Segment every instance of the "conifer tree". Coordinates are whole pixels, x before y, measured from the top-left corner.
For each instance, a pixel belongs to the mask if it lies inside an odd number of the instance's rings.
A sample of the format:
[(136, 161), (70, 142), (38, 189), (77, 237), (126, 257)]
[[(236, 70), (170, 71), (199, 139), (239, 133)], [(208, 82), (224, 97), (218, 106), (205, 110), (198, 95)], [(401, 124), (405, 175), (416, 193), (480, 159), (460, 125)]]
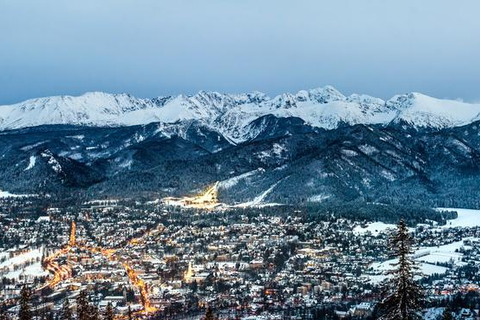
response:
[(99, 314), (99, 310), (98, 310), (97, 306), (93, 305), (89, 305), (89, 311), (87, 319), (90, 320), (99, 320), (100, 318)]
[(107, 320), (113, 320), (114, 318), (114, 313), (113, 308), (110, 302), (107, 305), (105, 312), (104, 319)]
[(80, 292), (80, 293), (76, 300), (77, 306), (77, 320), (88, 320), (90, 319), (89, 315), (90, 309), (89, 303), (86, 291), (84, 290)]
[(9, 320), (9, 317), (7, 313), (7, 308), (5, 303), (4, 302), (1, 306), (0, 304), (0, 320)]
[(69, 300), (67, 299), (66, 298), (63, 304), (62, 309), (62, 310), (60, 318), (62, 320), (73, 320), (72, 312), (71, 312)]
[(133, 316), (132, 311), (130, 305), (128, 305), (128, 320), (133, 320)]
[(382, 315), (381, 319), (388, 320), (412, 320), (420, 318), (419, 312), (422, 295), (422, 291), (420, 287), (414, 280), (414, 276), (417, 275), (417, 268), (414, 261), (411, 257), (412, 251), (412, 238), (403, 219), (398, 224), (396, 232), (390, 241), (389, 248), (393, 256), (397, 258), (398, 262), (394, 264), (394, 269), (388, 272), (391, 277), (387, 280), (385, 289), (386, 297), (380, 304)]
[(203, 320), (215, 320), (217, 319), (213, 312), (213, 311), (209, 306), (206, 311), (205, 316), (204, 315)]
[(444, 311), (442, 316), (442, 320), (452, 320), (454, 319), (452, 313), (452, 311), (450, 305), (447, 305)]
[(32, 319), (31, 308), (30, 303), (31, 293), (30, 289), (25, 286), (22, 287), (20, 294), (20, 299), (19, 303), (20, 307), (19, 312), (18, 318), (19, 316), (19, 320), (30, 320)]

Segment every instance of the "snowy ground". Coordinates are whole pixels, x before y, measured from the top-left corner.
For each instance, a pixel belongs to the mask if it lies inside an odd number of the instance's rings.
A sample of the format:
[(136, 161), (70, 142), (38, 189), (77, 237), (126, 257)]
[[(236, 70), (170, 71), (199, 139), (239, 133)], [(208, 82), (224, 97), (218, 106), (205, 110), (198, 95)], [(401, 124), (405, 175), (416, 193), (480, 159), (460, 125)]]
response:
[[(42, 249), (36, 249), (34, 250), (30, 250), (24, 253), (20, 254), (8, 259), (4, 262), (0, 263), (0, 274), (2, 274), (2, 277), (10, 278), (14, 278), (18, 279), (20, 275), (25, 276), (40, 276), (49, 274), (44, 270), (42, 269), (40, 261), (36, 262), (27, 266), (23, 266), (26, 262), (39, 259), (40, 260), (42, 255)], [(6, 257), (8, 258), (9, 254), (5, 252), (0, 253), (0, 258)], [(15, 270), (15, 267), (19, 267), (19, 268)]]
[[(416, 260), (420, 269), (419, 272), (426, 276), (437, 274), (445, 274), (448, 268), (429, 263), (425, 263), (420, 260)], [(382, 262), (377, 262), (372, 264), (371, 267), (375, 270), (384, 272), (392, 269), (395, 267), (391, 265), (399, 261), (395, 259), (391, 259), (393, 260), (389, 260)], [(372, 276), (371, 281), (381, 281), (386, 276), (382, 275), (378, 275)]]
[(452, 220), (448, 220), (447, 224), (445, 226), (441, 226), (442, 229), (452, 228), (459, 227), (473, 227), (480, 226), (480, 210), (467, 209), (447, 208), (438, 208), (435, 210), (442, 211), (455, 211), (458, 213), (458, 217)]
[(0, 198), (18, 197), (32, 197), (36, 195), (29, 195), (27, 194), (23, 195), (13, 194), (9, 192), (0, 190)]
[[(469, 249), (471, 247), (464, 245), (463, 241), (464, 240), (445, 245), (436, 247), (422, 247), (415, 251), (414, 256), (420, 268), (420, 272), (424, 275), (427, 276), (435, 274), (445, 274), (448, 268), (436, 265), (438, 263), (452, 262), (456, 265), (461, 266), (465, 264), (465, 263), (461, 261), (463, 254), (457, 251), (461, 248)], [(396, 258), (382, 262), (372, 263), (371, 268), (379, 274), (375, 275), (368, 275), (368, 277), (372, 283), (376, 284), (382, 281), (385, 277), (384, 272), (393, 268), (392, 264), (397, 263)], [(464, 239), (465, 240), (474, 240), (478, 238), (469, 237)]]
[[(469, 249), (469, 246), (464, 245), (464, 240), (478, 240), (478, 238), (470, 238), (436, 247), (421, 247), (415, 251), (414, 256), (420, 268), (420, 272), (427, 276), (434, 274), (443, 274), (447, 272), (448, 268), (436, 264), (439, 263), (452, 263), (458, 266), (465, 265), (461, 260), (463, 255), (460, 251), (461, 248)], [(445, 226), (437, 227), (440, 229), (446, 229), (460, 227), (473, 227), (480, 226), (480, 210), (449, 208), (438, 208), (437, 211), (456, 211), (459, 216), (455, 219), (449, 220)], [(393, 259), (381, 262), (376, 262), (370, 265), (376, 275), (367, 275), (371, 282), (376, 284), (385, 279), (385, 271), (395, 268), (391, 265), (397, 261)], [(371, 232), (375, 236), (383, 232), (388, 229), (395, 228), (395, 225), (381, 223), (381, 222), (370, 223), (365, 227), (358, 226), (354, 228), (353, 232), (357, 234), (363, 234), (367, 232)]]
[(443, 308), (429, 308), (424, 316), (424, 319), (427, 320), (434, 320), (441, 319), (445, 308), (441, 307)]
[[(456, 211), (458, 214), (458, 218), (450, 220), (444, 226), (440, 226), (439, 229), (444, 229), (460, 227), (473, 227), (480, 226), (480, 210), (469, 209), (447, 208), (438, 208), (435, 210), (442, 211)], [(366, 227), (358, 226), (353, 229), (353, 232), (358, 235), (368, 233), (366, 232), (371, 232), (374, 237), (388, 229), (395, 229), (397, 225), (391, 224), (386, 224), (382, 222), (371, 222), (373, 223), (368, 223)]]
[(376, 236), (381, 233), (388, 229), (392, 229), (396, 228), (396, 226), (392, 224), (386, 224), (382, 222), (374, 222), (373, 223), (369, 223), (366, 227), (358, 226), (356, 226), (353, 230), (354, 234), (360, 235), (369, 232), (374, 236)]
[(268, 189), (258, 196), (256, 197), (251, 201), (235, 205), (234, 207), (243, 207), (241, 208), (250, 207), (257, 207), (276, 206), (280, 204), (272, 203), (265, 203), (264, 200), (272, 191), (281, 181), (281, 180), (274, 184)]
[[(415, 260), (431, 263), (435, 263), (439, 262), (443, 263), (451, 261), (456, 265), (461, 265), (465, 264), (461, 261), (463, 254), (457, 251), (461, 248), (470, 249), (471, 247), (464, 245), (463, 240), (474, 240), (478, 238), (469, 237), (464, 239), (461, 241), (454, 242), (450, 244), (444, 245), (437, 247), (427, 247), (419, 248), (416, 252), (417, 255), (421, 255)], [(425, 253), (427, 255), (420, 256)]]

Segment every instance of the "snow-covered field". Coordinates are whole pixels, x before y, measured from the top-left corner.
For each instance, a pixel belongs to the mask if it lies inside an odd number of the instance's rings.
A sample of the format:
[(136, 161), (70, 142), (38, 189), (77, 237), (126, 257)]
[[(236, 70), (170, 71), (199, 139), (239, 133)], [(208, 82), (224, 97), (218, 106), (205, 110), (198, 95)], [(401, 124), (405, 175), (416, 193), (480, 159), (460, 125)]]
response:
[[(18, 279), (20, 275), (25, 276), (40, 276), (49, 274), (44, 270), (42, 269), (40, 260), (42, 256), (42, 249), (34, 249), (9, 258), (9, 252), (4, 252), (0, 253), (0, 258), (6, 258), (8, 259), (0, 264), (0, 271), (1, 277), (12, 278), (16, 278)], [(27, 264), (28, 262), (32, 262), (32, 264)]]
[(437, 208), (438, 211), (455, 211), (458, 213), (458, 217), (452, 220), (448, 220), (447, 225), (440, 227), (444, 229), (459, 227), (473, 227), (480, 226), (480, 210), (469, 209), (447, 208)]
[[(414, 254), (415, 260), (418, 262), (419, 270), (423, 275), (427, 276), (435, 274), (444, 274), (449, 268), (437, 265), (437, 263), (446, 263), (451, 262), (456, 265), (461, 266), (465, 264), (465, 263), (461, 261), (463, 254), (459, 252), (461, 248), (468, 249), (472, 248), (464, 244), (464, 240), (480, 240), (480, 239), (471, 237), (449, 244), (436, 247), (422, 247), (416, 250)], [(393, 264), (397, 262), (396, 258), (386, 261), (373, 263), (371, 267), (374, 271), (381, 272), (382, 274), (368, 276), (372, 283), (378, 283), (385, 279), (384, 272), (394, 268)]]
[(426, 247), (420, 248), (416, 251), (416, 255), (419, 256), (416, 260), (424, 262), (433, 263), (444, 263), (452, 261), (456, 265), (461, 265), (465, 264), (461, 261), (463, 254), (459, 252), (462, 247), (466, 249), (470, 249), (471, 247), (464, 244), (464, 240), (477, 240), (479, 239), (470, 237), (464, 239), (461, 241), (454, 242), (449, 244), (436, 247)]
[(0, 198), (18, 197), (31, 197), (36, 196), (32, 194), (28, 195), (28, 194), (23, 195), (13, 194), (9, 192), (0, 190)]
[[(471, 247), (464, 244), (464, 240), (478, 241), (480, 239), (469, 237), (452, 243), (433, 247), (421, 247), (416, 250), (414, 254), (414, 258), (418, 263), (421, 273), (426, 276), (434, 274), (445, 274), (449, 268), (437, 265), (440, 263), (452, 263), (457, 266), (461, 266), (465, 264), (462, 260), (463, 255), (461, 249), (470, 249)], [(438, 229), (446, 229), (460, 227), (475, 227), (480, 226), (480, 210), (449, 208), (438, 208), (437, 211), (456, 211), (459, 216), (455, 219), (449, 220), (445, 226), (438, 227)], [(376, 274), (374, 275), (367, 275), (371, 282), (376, 284), (384, 280), (386, 276), (385, 272), (395, 267), (391, 265), (397, 261), (394, 259), (385, 261), (372, 263), (371, 267)], [(395, 225), (379, 222), (369, 223), (366, 227), (356, 226), (353, 231), (356, 234), (363, 234), (367, 232), (371, 232), (375, 236), (389, 229), (395, 228)]]
[(393, 224), (386, 224), (382, 222), (375, 222), (371, 223), (368, 223), (366, 227), (358, 226), (356, 226), (353, 230), (354, 234), (360, 235), (369, 232), (374, 236), (376, 236), (381, 233), (388, 229), (394, 229), (397, 227)]
[[(456, 211), (458, 214), (458, 218), (450, 220), (443, 226), (438, 227), (444, 229), (460, 227), (473, 227), (480, 226), (480, 210), (468, 209), (446, 208), (438, 208), (435, 210), (442, 211)], [(354, 233), (358, 235), (368, 233), (366, 232), (371, 232), (374, 237), (388, 229), (395, 229), (396, 225), (392, 224), (388, 224), (381, 222), (371, 222), (373, 223), (368, 223), (366, 227), (356, 226), (353, 230)]]
[[(435, 264), (421, 262), (421, 261), (416, 259), (417, 263), (418, 261), (419, 272), (424, 275), (427, 276), (435, 274), (444, 274), (449, 269), (441, 266), (433, 265)], [(388, 261), (374, 263), (370, 266), (374, 270), (383, 272), (391, 270), (396, 266), (391, 265), (399, 261), (396, 259), (386, 260)], [(379, 275), (375, 276), (372, 276), (371, 280), (381, 280), (386, 277), (383, 275)]]

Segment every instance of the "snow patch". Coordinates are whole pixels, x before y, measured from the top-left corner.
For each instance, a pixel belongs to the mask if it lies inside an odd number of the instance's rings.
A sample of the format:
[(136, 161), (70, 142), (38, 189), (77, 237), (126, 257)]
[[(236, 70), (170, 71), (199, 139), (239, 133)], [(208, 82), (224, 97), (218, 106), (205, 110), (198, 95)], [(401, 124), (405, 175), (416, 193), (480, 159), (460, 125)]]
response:
[(235, 205), (235, 207), (250, 207), (269, 206), (273, 206), (278, 205), (280, 204), (270, 203), (263, 203), (263, 201), (273, 190), (283, 179), (274, 184), (269, 188), (261, 194), (253, 199), (251, 201)]
[(365, 234), (365, 233), (369, 232), (374, 236), (378, 236), (379, 234), (384, 232), (389, 229), (395, 229), (396, 225), (392, 224), (388, 224), (381, 222), (374, 222), (372, 223), (368, 223), (366, 227), (361, 226), (357, 226), (353, 229), (353, 233), (359, 235)]
[(219, 187), (223, 189), (229, 189), (234, 186), (236, 185), (242, 180), (252, 176), (256, 174), (261, 174), (265, 172), (266, 171), (262, 168), (258, 168), (258, 169), (250, 171), (234, 177), (224, 180), (219, 183)]
[[(297, 117), (312, 126), (327, 129), (337, 128), (339, 124), (387, 124), (393, 122), (404, 121), (418, 127), (431, 127), (440, 128), (463, 125), (480, 119), (480, 104), (473, 104), (452, 100), (440, 100), (417, 93), (398, 95), (387, 101), (365, 95), (353, 94), (347, 98), (332, 86), (300, 91), (295, 94), (287, 93), (271, 98), (262, 93), (228, 94), (202, 91), (192, 96), (161, 97), (152, 99), (142, 99), (133, 97), (127, 94), (110, 94), (98, 92), (89, 93), (79, 96), (60, 96), (32, 99), (17, 104), (0, 106), (0, 130), (59, 124), (98, 126), (122, 126), (143, 125), (154, 122), (160, 123), (159, 132), (181, 122), (198, 121), (222, 134), (230, 142), (236, 144), (253, 138), (261, 132), (262, 128), (253, 129), (250, 124), (255, 120), (270, 114), (280, 118)], [(367, 145), (363, 152), (368, 154), (376, 151)], [(44, 142), (25, 147), (25, 151), (35, 147)], [(83, 140), (83, 135), (68, 137)], [(282, 151), (274, 147), (273, 154), (278, 154)], [(140, 135), (134, 139), (143, 139)]]
[(443, 211), (453, 211), (457, 212), (458, 216), (456, 219), (448, 220), (446, 225), (439, 227), (443, 229), (461, 227), (480, 227), (480, 210), (469, 209), (449, 208), (437, 208), (436, 210), (440, 212)]
[(27, 171), (31, 169), (35, 166), (36, 162), (36, 157), (34, 156), (30, 156), (29, 160), (29, 164), (28, 165), (24, 170), (25, 171)]
[(365, 145), (361, 145), (358, 147), (360, 151), (361, 151), (367, 155), (372, 155), (370, 154), (377, 153), (378, 151), (376, 147), (366, 144)]
[(0, 198), (9, 198), (11, 197), (15, 198), (28, 197), (34, 197), (38, 195), (33, 194), (13, 194), (9, 192), (0, 190)]
[(316, 195), (309, 197), (307, 201), (310, 202), (322, 202), (330, 198), (330, 195), (324, 194), (319, 194), (317, 195)]
[(51, 167), (56, 173), (60, 173), (62, 172), (62, 168), (60, 164), (55, 158), (51, 152), (50, 150), (47, 150), (43, 152), (42, 151), (41, 156), (48, 159), (48, 163)]

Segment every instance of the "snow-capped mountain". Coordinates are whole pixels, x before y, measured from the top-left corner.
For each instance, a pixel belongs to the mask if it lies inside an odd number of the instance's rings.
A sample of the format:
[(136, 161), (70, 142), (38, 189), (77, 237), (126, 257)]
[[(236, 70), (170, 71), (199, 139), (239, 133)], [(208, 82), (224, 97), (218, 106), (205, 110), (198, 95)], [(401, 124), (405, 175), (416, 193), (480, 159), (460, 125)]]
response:
[(354, 94), (346, 97), (332, 86), (300, 91), (295, 94), (285, 93), (272, 98), (258, 92), (243, 94), (226, 94), (202, 91), (192, 96), (181, 95), (148, 99), (140, 99), (127, 94), (87, 93), (81, 96), (58, 96), (28, 100), (17, 104), (0, 106), (0, 130), (16, 129), (35, 126), (64, 124), (100, 127), (114, 127), (140, 125), (156, 122), (167, 124), (178, 124), (190, 121), (197, 121), (220, 133), (231, 142), (238, 143), (255, 138), (250, 125), (253, 121), (267, 115), (271, 115), (281, 118), (297, 117), (313, 127), (328, 129), (335, 129), (341, 124), (385, 124), (402, 121), (417, 127), (443, 128), (464, 125), (480, 119), (480, 104), (472, 104), (451, 100), (441, 100), (417, 93), (397, 95), (387, 101), (366, 95)]
[(347, 201), (361, 199), (373, 202), (389, 203), (418, 201), (441, 207), (480, 207), (480, 105), (450, 100), (440, 100), (417, 93), (398, 95), (387, 101), (366, 95), (354, 94), (346, 97), (331, 86), (294, 93), (287, 93), (271, 98), (262, 93), (226, 94), (202, 91), (195, 95), (141, 99), (124, 94), (88, 93), (78, 97), (62, 96), (29, 100), (15, 105), (0, 106), (0, 189), (20, 194), (53, 193), (70, 195), (71, 191), (82, 192), (93, 197), (115, 195), (177, 196), (193, 193), (220, 180), (220, 198), (227, 203), (315, 203), (334, 200)]

